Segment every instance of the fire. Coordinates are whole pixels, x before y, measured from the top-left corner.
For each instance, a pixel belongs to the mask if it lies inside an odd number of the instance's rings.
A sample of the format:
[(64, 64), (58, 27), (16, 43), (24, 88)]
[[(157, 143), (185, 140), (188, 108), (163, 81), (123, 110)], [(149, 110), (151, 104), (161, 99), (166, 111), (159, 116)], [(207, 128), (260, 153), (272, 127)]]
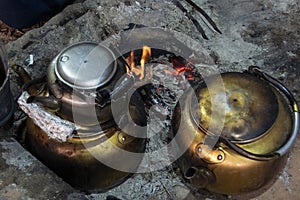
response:
[[(132, 69), (136, 68), (135, 67), (134, 54), (135, 56), (134, 51), (131, 51), (130, 55), (126, 58), (126, 62), (129, 64)], [(127, 74), (130, 74), (130, 70), (128, 66), (126, 66)]]
[[(144, 78), (145, 74), (145, 64), (151, 57), (151, 49), (150, 47), (145, 45), (142, 49), (142, 54), (140, 62), (140, 67), (136, 67), (134, 59), (135, 55), (134, 51), (131, 51), (130, 55), (126, 58), (126, 60), (131, 67), (131, 70), (135, 75), (140, 76), (140, 80), (142, 80)], [(127, 72), (131, 71), (130, 70), (127, 66)]]
[[(135, 52), (131, 51), (129, 56), (126, 58), (126, 62), (129, 64), (130, 68), (126, 65), (127, 72), (129, 75), (132, 71), (136, 76), (140, 76), (140, 80), (142, 80), (145, 76), (145, 64), (151, 57), (152, 49), (148, 46), (144, 45), (142, 49), (142, 53), (140, 61), (140, 66), (136, 66), (135, 61)], [(192, 80), (194, 79), (192, 64), (188, 62), (187, 61), (187, 60), (180, 56), (173, 56), (169, 58), (169, 60), (172, 64), (174, 71), (166, 70), (164, 70), (164, 73), (177, 76), (181, 74), (184, 74), (187, 79), (188, 80)]]

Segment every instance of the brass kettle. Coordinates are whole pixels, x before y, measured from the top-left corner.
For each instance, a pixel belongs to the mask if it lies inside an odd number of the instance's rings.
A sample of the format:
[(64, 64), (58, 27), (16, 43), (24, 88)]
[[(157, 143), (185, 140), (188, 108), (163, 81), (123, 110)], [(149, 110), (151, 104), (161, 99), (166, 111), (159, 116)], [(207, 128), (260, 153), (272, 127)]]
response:
[(238, 72), (230, 72), (221, 74), (221, 81), (217, 81), (217, 75), (209, 77), (195, 87), (194, 90), (190, 90), (177, 105), (174, 111), (172, 122), (173, 132), (179, 148), (184, 153), (177, 161), (185, 179), (196, 188), (204, 188), (212, 192), (229, 195), (242, 194), (250, 194), (262, 190), (272, 183), (284, 166), (289, 151), (296, 137), (299, 126), (299, 118), (298, 107), (294, 98), (287, 88), (275, 79), (256, 67), (250, 67), (248, 71), (242, 73)]
[[(70, 121), (76, 120), (76, 123), (85, 126), (92, 126), (101, 123), (106, 123), (111, 117), (112, 119), (110, 106), (103, 102), (101, 98), (110, 99), (109, 95), (120, 78), (126, 73), (126, 69), (118, 59), (116, 59), (115, 54), (108, 47), (91, 42), (80, 42), (67, 47), (60, 52), (52, 61), (49, 66), (47, 72), (47, 85), (50, 91), (51, 95), (45, 96), (31, 96), (28, 102), (34, 102), (39, 103), (51, 110), (53, 110), (61, 117)], [(90, 112), (95, 109), (96, 115), (96, 119)]]
[[(82, 190), (93, 191), (105, 191), (123, 182), (139, 167), (142, 157), (138, 157), (132, 160), (122, 155), (122, 152), (143, 153), (145, 149), (145, 139), (134, 136), (136, 130), (132, 127), (127, 127), (126, 131), (118, 126), (112, 114), (110, 99), (110, 94), (114, 92), (116, 84), (126, 73), (126, 69), (122, 63), (109, 48), (95, 43), (87, 42), (81, 42), (70, 46), (64, 49), (53, 59), (48, 68), (46, 87), (35, 91), (27, 100), (28, 104), (42, 105), (43, 112), (51, 113), (50, 119), (43, 124), (52, 123), (51, 118), (55, 119), (59, 118), (69, 124), (75, 124), (74, 132), (63, 140), (51, 137), (51, 131), (47, 132), (35, 123), (34, 115), (29, 115), (27, 122), (27, 132), (25, 140), (25, 144), (29, 150), (47, 166), (74, 187)], [(116, 111), (121, 117), (124, 122), (131, 119), (137, 124), (141, 126), (146, 126), (146, 117), (144, 105), (138, 92), (136, 92), (130, 97), (129, 106), (129, 113), (124, 113), (121, 107)], [(125, 101), (121, 98), (126, 98), (126, 92), (121, 89), (117, 89), (121, 95), (120, 99), (115, 99), (115, 101)], [(33, 80), (31, 84), (27, 84), (28, 91), (33, 91), (31, 87), (37, 87), (37, 82)], [(108, 162), (103, 162), (103, 159), (112, 161), (118, 163), (111, 167)], [(96, 118), (90, 116), (92, 115), (91, 110), (95, 112)], [(115, 168), (117, 164), (121, 168)], [(38, 119), (39, 122), (45, 119)]]

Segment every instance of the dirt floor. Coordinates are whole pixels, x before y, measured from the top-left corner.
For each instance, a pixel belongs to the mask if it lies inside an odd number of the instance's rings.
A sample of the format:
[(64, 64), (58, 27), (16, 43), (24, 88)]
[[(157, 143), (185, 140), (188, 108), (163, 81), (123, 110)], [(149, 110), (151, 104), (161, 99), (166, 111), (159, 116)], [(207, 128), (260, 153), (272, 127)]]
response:
[[(101, 42), (105, 40), (109, 40), (126, 29), (130, 23), (153, 27), (159, 27), (179, 33), (177, 37), (193, 50), (198, 51), (209, 58), (209, 62), (202, 59), (203, 63), (221, 72), (234, 71), (240, 72), (246, 70), (249, 65), (258, 65), (269, 74), (283, 82), (291, 91), (299, 102), (300, 96), (300, 28), (299, 16), (300, 12), (300, 3), (296, 0), (285, 0), (273, 1), (269, 0), (237, 1), (221, 0), (217, 1), (209, 0), (193, 0), (208, 13), (218, 26), (222, 34), (212, 31), (202, 20), (201, 16), (182, 1), (183, 4), (200, 23), (203, 27), (208, 39), (204, 39), (189, 18), (170, 1), (148, 0), (86, 0), (84, 1), (77, 1), (52, 18), (42, 26), (21, 32), (11, 31), (2, 29), (0, 36), (4, 40), (10, 66), (16, 64), (24, 66), (33, 79), (44, 76), (49, 63), (61, 49), (76, 42), (85, 41)], [(211, 193), (205, 190), (195, 190), (187, 185), (175, 164), (150, 173), (135, 174), (122, 184), (104, 193), (96, 193), (86, 194), (71, 187), (23, 148), (16, 140), (16, 134), (23, 130), (24, 114), (18, 109), (14, 117), (14, 124), (10, 130), (0, 130), (0, 199), (14, 200), (21, 199), (100, 199), (146, 199), (203, 199), (207, 200), (220, 199), (254, 199), (261, 200), (300, 199), (300, 134), (290, 152), (288, 161), (279, 176), (266, 192), (257, 192), (256, 196), (225, 196)], [(21, 90), (21, 84), (17, 75), (11, 70), (11, 88), (15, 98), (19, 97)], [(161, 144), (152, 140), (149, 145), (149, 150), (158, 148)], [(32, 54), (34, 61), (33, 65), (28, 65), (28, 59)], [(156, 127), (149, 131), (155, 132)]]

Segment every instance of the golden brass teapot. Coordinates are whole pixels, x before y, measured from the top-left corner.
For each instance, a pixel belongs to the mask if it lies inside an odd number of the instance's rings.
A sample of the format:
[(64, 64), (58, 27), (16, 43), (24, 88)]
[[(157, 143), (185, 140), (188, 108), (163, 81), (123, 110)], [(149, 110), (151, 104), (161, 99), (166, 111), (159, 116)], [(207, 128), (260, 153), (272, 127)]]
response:
[(185, 152), (177, 161), (185, 179), (196, 188), (203, 188), (216, 193), (231, 195), (237, 194), (250, 193), (266, 187), (275, 179), (285, 164), (288, 152), (296, 137), (299, 125), (299, 118), (298, 107), (294, 98), (287, 88), (275, 79), (262, 71), (257, 67), (251, 67), (245, 73), (231, 72), (221, 74), (219, 82), (217, 76), (208, 77), (193, 90), (189, 91), (175, 109), (172, 121), (174, 135), (180, 149)]
[[(134, 136), (136, 130), (132, 127), (128, 127), (124, 130), (119, 127), (111, 111), (110, 94), (117, 90), (121, 97), (113, 100), (118, 101), (124, 101), (128, 93), (119, 88), (115, 88), (116, 84), (126, 73), (125, 67), (109, 48), (95, 43), (83, 42), (64, 48), (53, 60), (48, 67), (47, 76), (47, 82), (39, 87), (40, 83), (33, 80), (26, 86), (31, 96), (28, 98), (23, 95), (19, 100), (20, 106), (28, 115), (25, 144), (29, 150), (47, 166), (74, 187), (84, 190), (89, 190), (105, 191), (123, 182), (139, 167), (142, 157), (137, 157), (133, 159), (123, 156), (123, 152), (143, 153), (145, 149), (145, 139)], [(129, 101), (129, 113), (123, 112), (124, 108), (120, 108), (116, 111), (124, 123), (128, 120), (132, 120), (137, 124), (143, 127), (146, 123), (146, 117), (144, 105), (138, 92), (132, 94)], [(66, 132), (71, 129), (70, 134)], [(109, 164), (114, 161), (114, 165)]]

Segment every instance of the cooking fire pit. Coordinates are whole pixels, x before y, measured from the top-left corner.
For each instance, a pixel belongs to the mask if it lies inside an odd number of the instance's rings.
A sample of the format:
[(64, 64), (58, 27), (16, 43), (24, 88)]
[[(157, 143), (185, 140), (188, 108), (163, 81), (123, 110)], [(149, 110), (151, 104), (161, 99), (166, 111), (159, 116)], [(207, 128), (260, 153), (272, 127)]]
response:
[[(121, 55), (115, 56), (114, 51), (104, 46), (87, 42), (75, 44), (62, 50), (49, 66), (47, 73), (47, 87), (49, 91), (40, 90), (28, 98), (23, 94), (19, 100), (20, 106), (30, 117), (27, 123), (27, 133), (25, 143), (35, 155), (72, 185), (80, 189), (104, 191), (122, 183), (129, 174), (124, 172), (142, 172), (138, 170), (146, 164), (141, 161), (149, 154), (144, 153), (147, 128), (142, 129), (146, 124), (146, 114), (156, 105), (156, 112), (172, 121), (173, 138), (166, 147), (169, 152), (170, 164), (178, 159), (178, 164), (186, 178), (196, 187), (227, 195), (232, 194), (250, 193), (266, 185), (276, 177), (285, 164), (287, 154), (295, 140), (299, 126), (298, 108), (295, 99), (285, 86), (256, 67), (249, 68), (249, 72), (241, 73), (234, 72), (214, 75), (206, 77), (201, 75), (200, 71), (190, 59), (198, 57), (193, 54), (186, 58), (188, 48), (167, 32), (152, 28), (142, 28), (135, 33), (131, 31), (130, 36), (136, 39), (135, 34), (144, 37), (148, 34), (164, 36), (180, 50), (177, 54), (160, 48), (159, 42), (155, 48), (145, 45), (140, 49), (123, 54), (120, 52), (128, 51), (126, 44), (122, 43), (113, 50)], [(156, 79), (155, 67), (168, 66), (163, 69), (163, 75), (171, 74), (176, 79), (184, 79), (186, 83), (176, 82), (171, 90), (160, 79)], [(125, 153), (122, 157), (124, 163), (122, 168), (102, 160), (104, 158), (120, 164), (120, 149), (112, 148), (115, 144), (123, 151), (132, 151), (138, 153), (134, 156)], [(129, 43), (131, 49), (140, 43), (146, 44), (151, 40), (141, 40), (133, 44)], [(66, 125), (57, 120), (59, 117), (71, 125)], [(32, 103), (38, 104), (45, 108), (31, 107)], [(69, 132), (60, 126), (71, 126)], [(29, 82), (26, 86), (28, 89), (35, 86)], [(136, 59), (140, 57), (140, 65), (136, 66)], [(157, 170), (154, 165), (147, 170)], [(277, 123), (286, 118), (285, 124)], [(130, 160), (129, 165), (125, 165), (125, 160)], [(252, 171), (253, 167), (261, 171)], [(181, 90), (182, 97), (177, 93)], [(135, 52), (140, 52), (138, 57)], [(197, 97), (192, 97), (194, 92)], [(229, 183), (224, 187), (224, 182)], [(175, 113), (173, 110), (176, 103)]]

